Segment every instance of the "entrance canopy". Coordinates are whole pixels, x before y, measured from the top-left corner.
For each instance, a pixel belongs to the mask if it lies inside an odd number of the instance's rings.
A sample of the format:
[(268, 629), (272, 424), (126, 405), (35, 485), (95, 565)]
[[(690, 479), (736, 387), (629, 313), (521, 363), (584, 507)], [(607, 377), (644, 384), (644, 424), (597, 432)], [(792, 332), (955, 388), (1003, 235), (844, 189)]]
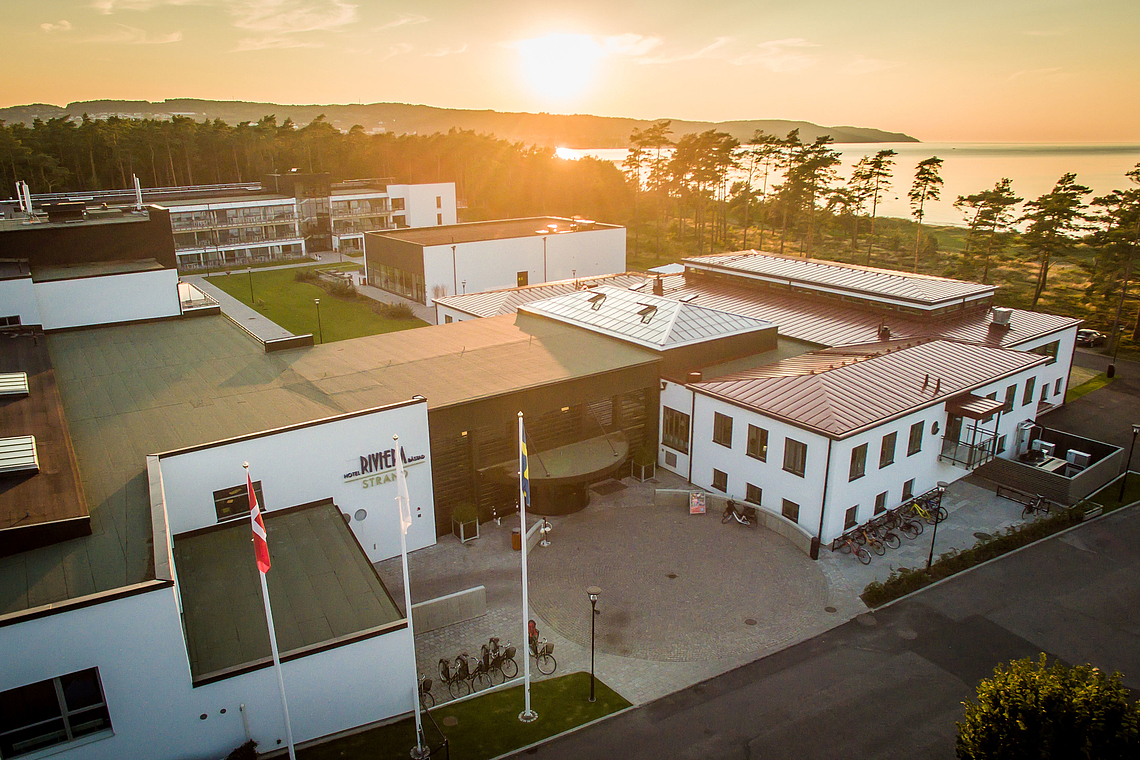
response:
[(972, 393), (967, 393), (955, 397), (947, 401), (946, 409), (948, 414), (976, 420), (984, 420), (1001, 411), (1004, 405), (1002, 401), (978, 396)]

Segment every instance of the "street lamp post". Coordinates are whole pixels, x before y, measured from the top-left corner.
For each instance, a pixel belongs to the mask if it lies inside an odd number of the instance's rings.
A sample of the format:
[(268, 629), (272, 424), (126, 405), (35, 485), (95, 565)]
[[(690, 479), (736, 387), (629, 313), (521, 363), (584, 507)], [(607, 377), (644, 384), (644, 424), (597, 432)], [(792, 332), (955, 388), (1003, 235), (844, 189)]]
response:
[(252, 268), (247, 266), (247, 273), (249, 281), (249, 285), (251, 297), (251, 305), (255, 304), (254, 303), (254, 294), (252, 278)]
[(939, 492), (938, 499), (938, 503), (934, 511), (934, 515), (935, 519), (927, 565), (927, 570), (931, 568), (937, 534), (938, 526), (941, 521), (940, 516), (942, 499), (948, 487), (948, 483), (944, 481), (938, 481), (937, 486)]
[(599, 597), (602, 592), (601, 588), (596, 586), (591, 586), (586, 590), (591, 603), (591, 674), (589, 702), (595, 703), (595, 618), (597, 614), (596, 605)]
[(1123, 502), (1128, 473), (1131, 463), (1137, 437), (1140, 432), (1140, 424), (1132, 423), (1132, 441), (1130, 447), (1129, 454), (1121, 481), (1121, 486), (1118, 498), (1118, 501)]
[(314, 302), (316, 306), (316, 313), (318, 324), (318, 332), (319, 342), (323, 344), (323, 330), (321, 325), (320, 310), (319, 308), (320, 304), (320, 299), (315, 297)]

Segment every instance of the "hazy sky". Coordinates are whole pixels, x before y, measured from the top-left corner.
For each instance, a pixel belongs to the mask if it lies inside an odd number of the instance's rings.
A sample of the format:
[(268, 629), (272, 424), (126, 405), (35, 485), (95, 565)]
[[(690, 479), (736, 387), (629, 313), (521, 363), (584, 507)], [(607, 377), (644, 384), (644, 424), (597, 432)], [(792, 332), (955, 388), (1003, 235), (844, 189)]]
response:
[(254, 100), (286, 103), (407, 102), (449, 107), (715, 120), (762, 118), (802, 119), (828, 125), (857, 125), (906, 132), (926, 141), (1140, 141), (1140, 0), (798, 0), (733, 2), (726, 0), (583, 0), (555, 3), (544, 0), (431, 0), (402, 4), (362, 0), (5, 0), (0, 49), (5, 51), (0, 105), (109, 98), (159, 100), (176, 97)]

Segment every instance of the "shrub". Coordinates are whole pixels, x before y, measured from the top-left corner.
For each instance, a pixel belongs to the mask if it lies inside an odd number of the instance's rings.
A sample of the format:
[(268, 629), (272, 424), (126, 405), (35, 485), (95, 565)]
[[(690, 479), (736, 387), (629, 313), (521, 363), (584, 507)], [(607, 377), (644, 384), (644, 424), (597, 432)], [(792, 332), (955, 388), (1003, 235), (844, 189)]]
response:
[(410, 305), (403, 303), (392, 303), (378, 302), (373, 307), (374, 312), (383, 317), (394, 319), (412, 319), (416, 318), (413, 310)]
[(983, 680), (977, 688), (977, 702), (966, 700), (964, 721), (958, 723), (957, 756), (960, 760), (1003, 760), (1052, 758), (1102, 760), (1140, 757), (1140, 707), (1131, 701), (1118, 673), (1108, 676), (1091, 665), (1068, 667), (1058, 662), (1049, 667), (1044, 653), (1036, 664), (1029, 658), (1011, 662), (1007, 669), (999, 664), (991, 678)]
[(321, 283), (330, 295), (346, 298), (355, 298), (357, 294), (355, 287), (351, 281), (345, 280), (339, 280), (331, 282), (324, 281)]
[(251, 739), (236, 748), (227, 755), (226, 760), (256, 760), (257, 756), (256, 750), (257, 742)]
[(308, 282), (318, 280), (317, 276), (312, 269), (304, 268), (298, 268), (294, 270), (294, 278), (296, 282)]

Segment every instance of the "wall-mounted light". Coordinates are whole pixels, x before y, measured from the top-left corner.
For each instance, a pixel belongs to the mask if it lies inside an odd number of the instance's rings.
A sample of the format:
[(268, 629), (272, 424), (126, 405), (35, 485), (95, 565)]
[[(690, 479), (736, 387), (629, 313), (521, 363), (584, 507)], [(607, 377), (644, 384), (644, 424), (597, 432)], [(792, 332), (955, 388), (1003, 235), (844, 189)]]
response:
[(933, 435), (937, 435), (939, 431), (939, 422), (935, 421), (932, 426), (931, 431)]

